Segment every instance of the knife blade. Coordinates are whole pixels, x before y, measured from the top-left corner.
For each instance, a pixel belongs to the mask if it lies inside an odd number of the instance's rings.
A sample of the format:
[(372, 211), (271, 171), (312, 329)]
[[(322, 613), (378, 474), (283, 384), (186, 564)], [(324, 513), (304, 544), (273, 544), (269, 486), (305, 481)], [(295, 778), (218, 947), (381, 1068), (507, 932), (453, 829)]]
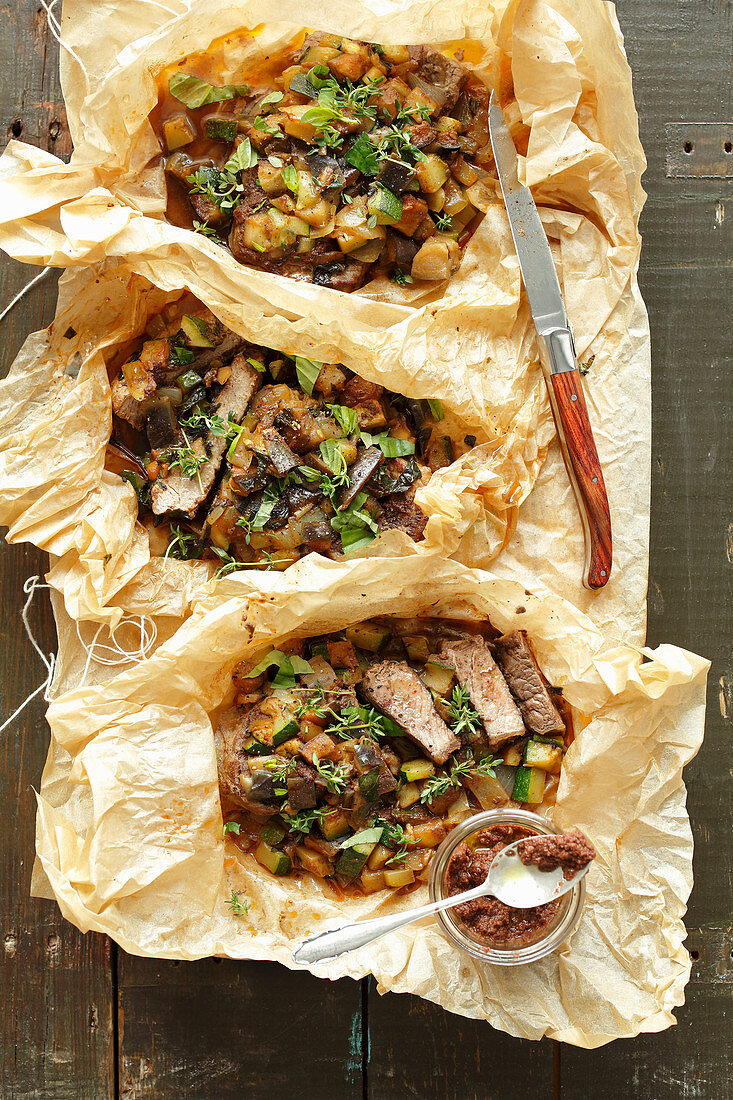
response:
[(492, 93), (489, 108), (489, 132), (500, 184), (522, 277), (537, 333), (537, 343), (565, 465), (574, 492), (584, 531), (585, 547), (584, 586), (592, 590), (602, 589), (609, 581), (612, 565), (612, 535), (609, 505), (603, 475), (591, 426), (576, 356), (573, 333), (568, 319), (549, 244), (530, 190), (519, 182), (517, 153), (507, 124), (496, 96)]

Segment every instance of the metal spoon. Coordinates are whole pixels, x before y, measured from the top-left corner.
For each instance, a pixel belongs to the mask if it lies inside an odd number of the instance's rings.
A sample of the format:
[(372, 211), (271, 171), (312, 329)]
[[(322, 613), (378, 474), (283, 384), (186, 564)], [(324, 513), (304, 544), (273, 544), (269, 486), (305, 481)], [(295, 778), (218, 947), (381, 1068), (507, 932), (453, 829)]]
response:
[(326, 961), (358, 949), (409, 923), (481, 897), (494, 896), (507, 905), (516, 908), (530, 908), (555, 900), (571, 890), (587, 873), (589, 864), (570, 879), (565, 879), (561, 869), (544, 872), (534, 865), (526, 865), (522, 863), (517, 850), (528, 838), (524, 838), (502, 849), (493, 860), (486, 879), (483, 884), (465, 892), (415, 908), (406, 912), (349, 923), (306, 940), (297, 948), (292, 957), (296, 963), (309, 964)]

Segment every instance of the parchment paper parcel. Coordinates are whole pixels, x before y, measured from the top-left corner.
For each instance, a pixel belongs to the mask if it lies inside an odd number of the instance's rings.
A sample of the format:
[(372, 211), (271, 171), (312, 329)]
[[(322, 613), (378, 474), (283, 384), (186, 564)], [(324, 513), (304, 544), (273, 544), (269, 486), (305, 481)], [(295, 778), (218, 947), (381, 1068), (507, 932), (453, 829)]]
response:
[[(12, 255), (36, 264), (80, 265), (112, 259), (122, 261), (166, 291), (188, 286), (230, 326), (268, 345), (291, 348), (324, 361), (342, 360), (365, 375), (418, 396), (433, 396), (437, 377), (448, 405), (468, 408), (491, 436), (500, 438), (509, 462), (500, 471), (506, 505), (527, 498), (554, 432), (506, 217), (495, 187), (486, 189), (486, 216), (456, 277), (432, 297), (402, 298), (391, 285), (350, 296), (241, 267), (205, 238), (163, 223), (164, 188), (161, 168), (144, 168), (157, 149), (146, 119), (156, 97), (152, 71), (209, 44), (212, 37), (263, 24), (249, 46), (250, 54), (287, 40), (304, 24), (357, 37), (406, 42), (451, 42), (488, 82), (498, 87), (522, 157), (521, 174), (533, 188), (552, 242), (581, 360), (595, 357), (585, 385), (609, 492), (615, 536), (615, 572), (608, 589), (593, 598), (580, 586), (582, 539), (575, 508), (555, 445), (496, 569), (565, 594), (611, 635), (643, 641), (647, 560), (649, 461), (649, 346), (646, 316), (636, 285), (643, 165), (629, 72), (612, 6), (593, 0), (520, 0), (446, 5), (426, 0), (372, 4), (343, 2), (324, 13), (320, 4), (282, 0), (279, 24), (266, 23), (271, 7), (263, 0), (251, 0), (233, 7), (222, 0), (170, 1), (179, 16), (129, 0), (66, 0), (63, 35), (87, 71), (64, 53), (62, 77), (75, 153), (70, 164), (13, 141), (0, 162), (0, 245)], [(101, 615), (134, 566), (130, 559), (115, 573), (118, 551), (98, 532), (100, 559), (111, 553), (107, 572), (81, 561), (67, 602), (73, 614)], [(464, 562), (485, 566), (502, 542), (502, 532), (479, 526), (457, 552)], [(95, 507), (84, 519), (97, 533), (100, 509), (108, 506), (105, 489), (86, 494)], [(144, 548), (137, 547), (135, 563), (144, 564)]]
[[(204, 602), (151, 659), (99, 686), (70, 691), (49, 708), (52, 742), (38, 802), (38, 889), (47, 880), (65, 916), (80, 928), (104, 931), (132, 953), (185, 960), (218, 953), (237, 958), (275, 959), (290, 967), (292, 949), (299, 938), (352, 918), (424, 901), (425, 886), (402, 900), (381, 893), (343, 903), (315, 880), (277, 880), (223, 837), (211, 718), (231, 696), (230, 671), (241, 656), (256, 656), (287, 638), (336, 630), (371, 614), (427, 612), (467, 618), (486, 616), (500, 630), (527, 629), (546, 674), (578, 712), (590, 720), (566, 755), (553, 819), (559, 827), (580, 826), (599, 852), (589, 874), (587, 908), (570, 944), (538, 963), (518, 969), (483, 966), (454, 951), (432, 921), (408, 928), (354, 954), (313, 970), (323, 977), (375, 975), (381, 991), (413, 992), (462, 1015), (483, 1018), (514, 1035), (537, 1038), (544, 1034), (585, 1047), (671, 1025), (690, 970), (682, 918), (691, 885), (691, 839), (681, 770), (702, 741), (706, 661), (667, 645), (646, 656), (632, 646), (609, 644), (587, 617), (557, 596), (530, 594), (522, 585), (439, 559), (368, 559), (348, 566), (311, 557), (284, 574), (243, 579), (238, 596)], [(246, 919), (235, 918), (224, 904), (234, 889), (252, 903)]]

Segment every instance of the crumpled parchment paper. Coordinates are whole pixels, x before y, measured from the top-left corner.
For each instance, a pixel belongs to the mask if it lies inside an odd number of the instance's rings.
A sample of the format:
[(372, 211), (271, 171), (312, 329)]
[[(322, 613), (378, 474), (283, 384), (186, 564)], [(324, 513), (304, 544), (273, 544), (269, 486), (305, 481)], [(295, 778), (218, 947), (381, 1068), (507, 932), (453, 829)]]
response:
[[(0, 160), (0, 246), (20, 260), (66, 266), (119, 260), (166, 292), (188, 287), (229, 326), (265, 345), (292, 348), (314, 358), (345, 363), (370, 378), (419, 397), (439, 396), (502, 442), (513, 470), (504, 485), (504, 504), (519, 504), (529, 493), (554, 433), (530, 318), (498, 186), (485, 186), (486, 214), (454, 279), (425, 297), (373, 285), (364, 293), (350, 296), (241, 266), (206, 238), (163, 222), (164, 182), (147, 116), (157, 97), (152, 73), (220, 37), (259, 25), (257, 35), (230, 51), (230, 66), (290, 37), (303, 25), (371, 40), (446, 43), (498, 89), (520, 153), (520, 174), (533, 187), (553, 249), (581, 360), (594, 359), (585, 388), (611, 503), (615, 548), (614, 576), (604, 591), (592, 597), (580, 585), (583, 555), (581, 527), (557, 449), (553, 444), (539, 490), (532, 494), (502, 562), (504, 572), (538, 578), (575, 602), (613, 635), (643, 641), (647, 558), (649, 462), (649, 342), (646, 315), (636, 286), (643, 163), (630, 77), (613, 8), (597, 0), (468, 0), (447, 6), (434, 0), (343, 1), (326, 11), (318, 3), (281, 0), (276, 24), (266, 0), (249, 0), (233, 7), (224, 0), (141, 5), (135, 0), (66, 0), (62, 36), (74, 55), (62, 53), (62, 79), (75, 152), (70, 164), (14, 141)], [(488, 534), (481, 520), (456, 551), (467, 564), (486, 566), (511, 529)], [(99, 614), (108, 597), (106, 581), (76, 577), (79, 614)]]
[[(599, 852), (588, 876), (587, 901), (581, 923), (568, 944), (540, 962), (519, 968), (496, 968), (473, 961), (448, 944), (433, 921), (420, 922), (340, 960), (312, 967), (314, 974), (330, 978), (375, 974), (380, 991), (413, 992), (462, 1015), (483, 1019), (512, 1034), (534, 1039), (544, 1035), (585, 1047), (670, 1026), (690, 971), (682, 919), (692, 882), (692, 845), (681, 772), (702, 741), (707, 661), (669, 645), (650, 652), (606, 641), (588, 617), (557, 596), (533, 594), (514, 581), (425, 556), (412, 559), (366, 559), (350, 565), (310, 557), (283, 574), (248, 575), (228, 599), (210, 598), (146, 661), (100, 685), (68, 691), (50, 707), (51, 746), (39, 793), (35, 892), (56, 897), (64, 916), (82, 929), (109, 933), (127, 952), (187, 960), (213, 954), (250, 959), (273, 959), (292, 967), (291, 953), (300, 939), (350, 919), (419, 904), (427, 898), (424, 885), (404, 899), (382, 893), (341, 902), (315, 880), (276, 879), (223, 835), (211, 717), (232, 698), (231, 670), (240, 658), (256, 656), (289, 638), (339, 629), (370, 615), (428, 613), (468, 619), (486, 617), (500, 630), (527, 629), (546, 675), (587, 723), (565, 757), (553, 820), (560, 827), (579, 826)], [(234, 889), (252, 905), (245, 919), (233, 916), (225, 904)]]
[[(137, 503), (131, 486), (104, 468), (105, 449), (111, 433), (112, 417), (107, 362), (119, 362), (118, 350), (143, 333), (147, 319), (177, 295), (165, 294), (123, 264), (76, 273), (63, 284), (57, 318), (48, 330), (29, 336), (5, 380), (0, 383), (0, 522), (9, 524), (8, 541), (31, 541), (56, 557), (48, 582), (63, 594), (67, 612), (74, 620), (94, 620), (115, 627), (124, 615), (185, 616), (193, 599), (222, 589), (215, 575), (219, 563), (151, 558), (147, 531), (137, 520)], [(387, 531), (350, 559), (375, 556), (451, 555), (459, 550), (464, 534), (479, 548), (471, 557), (482, 563), (494, 557), (508, 540), (519, 500), (528, 493), (545, 453), (530, 437), (521, 448), (507, 436), (492, 437), (480, 423), (469, 423), (470, 403), (464, 399), (460, 405), (444, 403), (443, 431), (460, 442), (468, 431), (475, 435), (478, 444), (448, 467), (437, 471), (415, 497), (428, 519), (424, 539), (417, 544), (400, 531)], [(425, 374), (433, 376), (432, 394), (440, 397), (444, 390), (442, 375), (427, 364)], [(399, 391), (411, 395), (411, 379), (403, 372)], [(371, 372), (374, 380), (385, 382), (379, 364)], [(391, 370), (390, 385), (400, 376)], [(240, 575), (231, 578), (236, 590)]]

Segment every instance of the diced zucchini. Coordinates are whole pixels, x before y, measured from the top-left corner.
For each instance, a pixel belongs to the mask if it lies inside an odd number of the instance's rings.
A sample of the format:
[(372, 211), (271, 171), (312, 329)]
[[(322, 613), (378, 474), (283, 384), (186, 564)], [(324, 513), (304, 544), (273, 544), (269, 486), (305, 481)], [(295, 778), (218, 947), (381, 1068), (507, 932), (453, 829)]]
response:
[[(354, 848), (350, 848), (343, 851), (336, 862), (335, 869), (336, 874), (348, 880), (353, 879), (361, 873), (367, 861), (370, 852), (365, 853)], [(360, 844), (359, 848), (366, 847)]]
[(414, 872), (407, 868), (395, 868), (393, 869), (387, 869), (383, 872), (384, 876), (385, 884), (392, 889), (398, 889), (414, 882), (415, 878)]
[(255, 737), (250, 737), (244, 746), (244, 751), (250, 755), (269, 755), (270, 750), (270, 746), (258, 741)]
[(435, 774), (435, 768), (433, 763), (425, 759), (413, 759), (403, 763), (401, 767), (401, 772), (408, 784), (429, 778)]
[(363, 671), (359, 668), (336, 668), (335, 672), (342, 684), (348, 687), (360, 683), (363, 678)]
[(344, 812), (339, 810), (326, 814), (320, 824), (320, 829), (325, 839), (330, 841), (343, 836), (349, 831), (349, 824)]
[(280, 745), (299, 733), (300, 728), (298, 722), (287, 715), (277, 715), (271, 723), (265, 720), (253, 722), (251, 729), (253, 737), (263, 745), (271, 749)]
[(368, 622), (364, 622), (348, 628), (345, 632), (348, 639), (356, 647), (372, 652), (379, 652), (389, 639), (390, 633), (388, 629)]
[(289, 873), (292, 867), (290, 858), (286, 853), (273, 848), (262, 840), (253, 853), (256, 860), (263, 866), (275, 875), (284, 875)]
[(364, 869), (361, 875), (361, 884), (364, 891), (367, 895), (383, 888), (385, 884), (383, 872), (376, 870), (372, 870)]
[(276, 718), (273, 729), (272, 740), (272, 744), (275, 748), (299, 733), (300, 728), (298, 722), (294, 719), (284, 716)]
[(548, 772), (557, 772), (560, 768), (563, 756), (563, 750), (559, 745), (534, 739), (530, 739), (527, 744), (524, 756), (524, 764), (531, 767), (538, 768)]
[(533, 767), (519, 766), (517, 770), (512, 796), (512, 800), (522, 803), (531, 804), (539, 804), (542, 800), (545, 784), (545, 772), (539, 768)]
[(184, 395), (194, 389), (201, 384), (201, 378), (199, 374), (192, 370), (187, 370), (176, 378), (176, 384)]
[(308, 848), (303, 845), (298, 845), (295, 849), (295, 854), (299, 864), (305, 869), (319, 877), (325, 878), (333, 873), (333, 867), (331, 862), (324, 854)]
[(284, 359), (275, 359), (270, 362), (269, 367), (270, 372), (274, 381), (277, 381), (281, 376), (285, 374), (287, 365)]
[(195, 129), (191, 121), (186, 116), (177, 116), (166, 120), (163, 126), (163, 132), (168, 152), (172, 152), (192, 142), (195, 138), (196, 134)]
[(208, 139), (218, 141), (229, 143), (233, 142), (238, 132), (238, 125), (236, 119), (210, 118), (205, 121), (205, 134)]
[(269, 847), (274, 848), (280, 844), (286, 835), (286, 829), (275, 822), (267, 822), (261, 827), (259, 832), (260, 840), (267, 844)]
[(430, 648), (427, 638), (423, 636), (404, 636), (402, 640), (407, 655), (410, 660), (421, 663), (425, 662), (429, 656)]
[(368, 215), (376, 217), (377, 224), (384, 225), (392, 225), (400, 221), (402, 214), (402, 200), (386, 188), (379, 187), (369, 197), (367, 204)]
[(181, 328), (185, 335), (189, 344), (193, 347), (202, 347), (209, 348), (215, 345), (208, 335), (208, 327), (202, 320), (190, 315), (184, 315), (181, 320)]
[(401, 809), (405, 809), (417, 802), (420, 798), (421, 792), (416, 783), (406, 783), (397, 791), (397, 801), (398, 805)]
[(434, 662), (426, 662), (424, 669), (421, 675), (423, 683), (431, 690), (442, 696), (447, 696), (451, 690), (455, 676), (454, 670), (448, 666)]

